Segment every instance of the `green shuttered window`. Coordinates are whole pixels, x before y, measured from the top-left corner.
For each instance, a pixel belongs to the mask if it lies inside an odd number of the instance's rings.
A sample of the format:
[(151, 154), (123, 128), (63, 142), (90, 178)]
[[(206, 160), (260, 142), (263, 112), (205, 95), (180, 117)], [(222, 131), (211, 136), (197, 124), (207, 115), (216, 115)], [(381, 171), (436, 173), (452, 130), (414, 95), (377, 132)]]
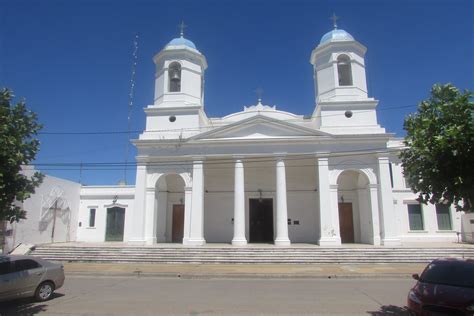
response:
[(414, 231), (419, 230), (423, 230), (424, 228), (423, 223), (423, 219), (421, 205), (419, 204), (408, 204), (408, 208), (409, 222), (410, 230)]
[(438, 227), (439, 230), (452, 230), (451, 219), (450, 215), (449, 206), (442, 204), (437, 204), (436, 207), (436, 211)]

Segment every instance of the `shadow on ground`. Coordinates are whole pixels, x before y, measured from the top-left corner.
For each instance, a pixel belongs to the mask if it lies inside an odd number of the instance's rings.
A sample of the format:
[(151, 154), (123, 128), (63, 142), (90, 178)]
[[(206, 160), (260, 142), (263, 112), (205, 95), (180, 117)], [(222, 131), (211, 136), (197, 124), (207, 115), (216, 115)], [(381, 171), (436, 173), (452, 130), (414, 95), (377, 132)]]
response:
[[(46, 312), (48, 305), (46, 302), (37, 302), (32, 298), (23, 298), (4, 302), (0, 302), (0, 316), (11, 315), (34, 315), (42, 312)], [(56, 298), (64, 296), (64, 294), (58, 293), (53, 293), (51, 300), (53, 300)]]
[(402, 307), (391, 305), (383, 305), (385, 306), (381, 306), (379, 311), (370, 311), (366, 312), (370, 315), (377, 316), (382, 316), (409, 315), (408, 311), (406, 307)]

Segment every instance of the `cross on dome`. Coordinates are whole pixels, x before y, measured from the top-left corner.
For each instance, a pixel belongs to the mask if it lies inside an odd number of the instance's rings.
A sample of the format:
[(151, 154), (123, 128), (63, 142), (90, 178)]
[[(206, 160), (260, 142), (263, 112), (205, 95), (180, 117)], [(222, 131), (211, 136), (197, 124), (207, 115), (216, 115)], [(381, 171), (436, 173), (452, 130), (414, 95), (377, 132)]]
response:
[(188, 26), (184, 24), (184, 22), (183, 20), (179, 26), (180, 28), (180, 37), (182, 37), (183, 39), (184, 35), (184, 29)]
[(264, 91), (263, 89), (259, 87), (259, 88), (256, 89), (255, 92), (257, 96), (258, 102), (259, 103), (261, 103), (262, 99), (263, 91)]
[(334, 29), (337, 29), (337, 20), (341, 17), (336, 16), (334, 12), (330, 19), (334, 22), (333, 23)]

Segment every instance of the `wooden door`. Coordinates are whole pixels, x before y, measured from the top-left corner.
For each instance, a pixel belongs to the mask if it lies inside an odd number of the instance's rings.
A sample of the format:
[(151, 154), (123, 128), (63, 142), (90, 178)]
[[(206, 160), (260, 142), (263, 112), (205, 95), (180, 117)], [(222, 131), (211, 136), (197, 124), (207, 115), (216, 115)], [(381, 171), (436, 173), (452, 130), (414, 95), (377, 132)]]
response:
[(274, 238), (273, 223), (273, 199), (250, 199), (249, 204), (249, 223), (250, 221), (249, 230), (249, 242), (260, 243), (272, 243)]
[(177, 205), (173, 205), (172, 227), (172, 242), (175, 243), (182, 243), (183, 238), (184, 234), (184, 205), (180, 204), (175, 204)]
[(114, 207), (112, 208), (107, 208), (106, 235), (105, 241), (123, 241), (125, 212), (125, 209), (120, 207)]
[(341, 240), (342, 243), (354, 243), (354, 231), (353, 218), (352, 203), (339, 203), (339, 221)]

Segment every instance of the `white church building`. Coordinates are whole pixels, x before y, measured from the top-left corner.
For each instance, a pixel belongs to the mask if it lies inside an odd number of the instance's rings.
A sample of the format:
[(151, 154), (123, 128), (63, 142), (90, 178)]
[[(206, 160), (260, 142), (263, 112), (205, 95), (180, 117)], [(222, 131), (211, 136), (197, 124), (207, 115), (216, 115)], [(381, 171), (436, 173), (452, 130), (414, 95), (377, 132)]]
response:
[(405, 183), (398, 155), (404, 143), (378, 124), (376, 110), (378, 101), (371, 97), (367, 88), (364, 58), (367, 49), (347, 32), (336, 27), (323, 36), (308, 58), (314, 73), (315, 103), (311, 117), (282, 111), (275, 106), (265, 105), (261, 99), (254, 105), (244, 107), (242, 111), (219, 118), (208, 118), (204, 108), (204, 82), (207, 60), (194, 43), (182, 36), (171, 40), (153, 59), (156, 66), (154, 102), (144, 109), (146, 116), (146, 128), (133, 143), (138, 150), (135, 186), (83, 186), (78, 189), (79, 199), (71, 233), (68, 239), (83, 242), (122, 241), (127, 244), (151, 245), (165, 243), (180, 243), (191, 246), (209, 243), (226, 243), (241, 247), (250, 243), (264, 243), (287, 247), (297, 242), (325, 246), (337, 246), (348, 243), (394, 246), (412, 242), (449, 242), (458, 240), (457, 232), (461, 231), (461, 214), (444, 205), (421, 205)]

